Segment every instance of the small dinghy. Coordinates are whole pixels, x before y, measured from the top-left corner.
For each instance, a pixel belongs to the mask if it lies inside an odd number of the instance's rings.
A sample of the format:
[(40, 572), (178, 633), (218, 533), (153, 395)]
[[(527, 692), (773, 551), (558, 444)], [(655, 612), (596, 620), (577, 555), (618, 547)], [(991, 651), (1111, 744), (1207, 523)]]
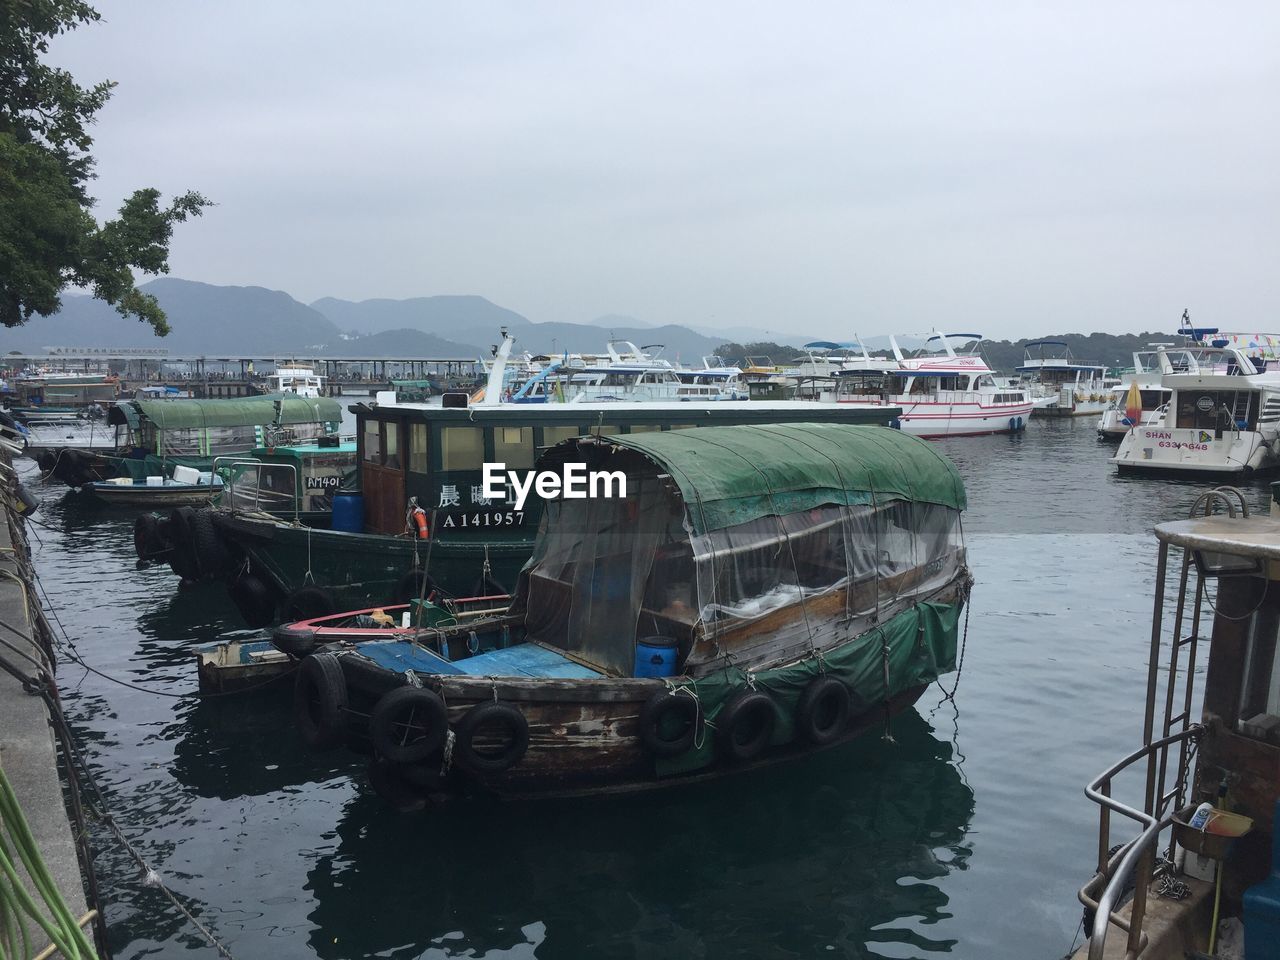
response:
[(300, 664), (295, 689), (295, 719), (305, 740), (316, 749), (341, 746), (374, 756), (368, 773), (376, 790), (401, 810), (478, 790), (509, 796), (552, 796), (633, 791), (743, 771), (845, 742), (910, 707), (936, 678), (956, 669), (959, 625), (971, 582), (959, 523), (966, 496), (955, 466), (926, 442), (887, 428), (791, 423), (571, 438), (545, 452), (538, 470), (619, 472), (626, 478), (622, 496), (549, 499), (532, 557), (522, 571), (510, 607), (496, 615), (426, 628), (392, 640), (345, 640), (320, 646)]
[(293, 657), (305, 657), (322, 645), (337, 643), (353, 644), (370, 641), (413, 640), (426, 630), (431, 631), (430, 640), (438, 629), (504, 613), (512, 598), (504, 594), (466, 598), (440, 598), (433, 593), (419, 601), (326, 615), (281, 625), (272, 632), (272, 641), (277, 649)]
[[(122, 477), (86, 484), (86, 489), (98, 500), (113, 505), (141, 506), (156, 510), (185, 506), (207, 505), (222, 491), (222, 481), (217, 476), (178, 466), (173, 477), (150, 476), (140, 479)], [(188, 470), (197, 476), (192, 479), (179, 472)]]

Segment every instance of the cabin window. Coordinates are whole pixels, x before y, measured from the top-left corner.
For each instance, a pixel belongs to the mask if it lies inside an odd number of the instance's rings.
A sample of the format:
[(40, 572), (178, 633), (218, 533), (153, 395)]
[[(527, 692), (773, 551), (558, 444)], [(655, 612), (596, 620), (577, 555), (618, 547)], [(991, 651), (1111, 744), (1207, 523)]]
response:
[(399, 422), (383, 422), (383, 436), (384, 466), (393, 469), (401, 469), (401, 462), (399, 451)]
[(637, 424), (628, 426), (628, 432), (632, 434), (641, 433), (653, 432), (661, 430), (661, 426), (656, 424)]
[(671, 430), (680, 430), (693, 428), (697, 426), (696, 424), (688, 423), (674, 423), (668, 425), (666, 429)]
[(582, 432), (579, 427), (575, 426), (558, 426), (541, 428), (541, 446), (546, 447), (553, 446), (565, 440), (579, 436)]
[(1223, 391), (1189, 389), (1177, 391), (1177, 427), (1182, 429), (1217, 430), (1253, 429), (1256, 425), (1258, 412), (1253, 391)]
[(411, 472), (425, 474), (429, 472), (428, 427), (423, 423), (411, 423), (409, 429), (408, 467)]
[(478, 427), (445, 427), (440, 430), (441, 468), (445, 471), (480, 470), (484, 462), (483, 430)]
[(365, 461), (377, 464), (382, 463), (381, 448), (381, 425), (379, 421), (370, 419), (365, 421), (363, 442), (364, 448), (363, 453)]
[(535, 456), (533, 445), (533, 427), (497, 427), (493, 429), (494, 443), (494, 461), (506, 464), (507, 469), (528, 469), (533, 467)]

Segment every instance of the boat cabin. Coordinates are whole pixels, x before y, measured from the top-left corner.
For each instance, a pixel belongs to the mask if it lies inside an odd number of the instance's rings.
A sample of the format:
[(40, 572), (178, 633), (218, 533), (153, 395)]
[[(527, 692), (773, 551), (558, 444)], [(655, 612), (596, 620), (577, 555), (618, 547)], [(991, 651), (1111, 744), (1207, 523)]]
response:
[(341, 490), (352, 490), (358, 487), (357, 444), (353, 441), (327, 436), (316, 443), (255, 448), (246, 455), (233, 455), (217, 458), (214, 465), (225, 477), (225, 487), (218, 505), (245, 512), (262, 511), (298, 520), (313, 526), (327, 526), (326, 519), (332, 515), (334, 496)]
[(531, 541), (540, 515), (540, 498), (531, 494), (524, 510), (515, 509), (513, 493), (501, 501), (483, 496), (483, 470), (485, 463), (504, 464), (507, 471), (530, 471), (541, 452), (565, 440), (590, 434), (627, 436), (735, 424), (769, 424), (803, 419), (831, 423), (887, 425), (899, 411), (893, 408), (858, 410), (829, 406), (724, 401), (696, 404), (678, 401), (633, 403), (468, 404), (465, 395), (446, 394), (445, 401), (463, 406), (399, 403), (391, 392), (383, 392), (374, 404), (360, 403), (350, 408), (357, 418), (357, 437), (366, 532), (397, 536), (406, 532), (406, 513), (410, 500), (433, 515), (429, 524), (432, 538), (481, 542), (495, 538)]
[[(1218, 488), (1198, 500), (1190, 519), (1157, 525), (1157, 568), (1142, 746), (1095, 779), (1085, 791), (1101, 807), (1096, 875), (1081, 889), (1090, 941), (1078, 956), (1095, 960), (1146, 947), (1145, 958), (1182, 958), (1188, 950), (1211, 951), (1215, 914), (1243, 920), (1247, 956), (1271, 956), (1280, 912), (1280, 852), (1275, 847), (1275, 817), (1280, 791), (1280, 518), (1250, 516), (1245, 495), (1233, 488)], [(1112, 783), (1126, 779), (1120, 795), (1140, 798), (1132, 805), (1117, 800)], [(1192, 819), (1202, 803), (1207, 823), (1195, 827)], [(1156, 898), (1157, 890), (1173, 888), (1180, 898)], [(1132, 884), (1133, 902), (1121, 906), (1122, 892)], [(1113, 848), (1112, 824), (1122, 831), (1121, 843)]]
[(341, 407), (336, 401), (325, 398), (308, 398), (288, 393), (236, 399), (137, 399), (119, 402), (109, 410), (108, 424), (124, 428), (125, 438), (121, 445), (130, 457), (204, 458), (252, 451), (255, 447), (282, 445), (336, 433), (341, 421)]

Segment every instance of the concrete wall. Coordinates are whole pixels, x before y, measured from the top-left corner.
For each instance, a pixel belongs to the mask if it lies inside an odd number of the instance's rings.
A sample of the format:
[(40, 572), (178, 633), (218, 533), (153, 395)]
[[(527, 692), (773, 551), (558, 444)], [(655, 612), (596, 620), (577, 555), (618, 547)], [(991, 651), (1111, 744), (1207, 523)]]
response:
[[(32, 830), (44, 861), (76, 918), (87, 912), (85, 885), (60, 780), (55, 740), (44, 698), (27, 693), (18, 679), (0, 670), (0, 762)], [(0, 637), (34, 659), (43, 661), (48, 658), (34, 638), (31, 612), (39, 610), (34, 588), (27, 581), (23, 561), (29, 556), (21, 520), (15, 517), (12, 506), (15, 481), (7, 454), (0, 456), (0, 569), (10, 573), (0, 574), (0, 619), (24, 634), (24, 638), (1, 626)], [(36, 672), (35, 665), (0, 643), (0, 656), (29, 675)], [(33, 943), (44, 945), (48, 938), (33, 924), (29, 927)]]

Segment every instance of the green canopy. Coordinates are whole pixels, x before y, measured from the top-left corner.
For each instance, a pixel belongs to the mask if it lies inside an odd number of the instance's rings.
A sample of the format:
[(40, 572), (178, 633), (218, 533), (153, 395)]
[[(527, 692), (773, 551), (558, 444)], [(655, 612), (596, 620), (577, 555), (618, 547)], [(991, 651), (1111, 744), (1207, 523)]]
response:
[[(964, 510), (965, 487), (954, 465), (928, 442), (886, 427), (804, 423), (730, 426), (602, 437), (608, 444), (637, 451), (661, 466), (679, 487), (696, 533), (702, 534), (762, 517), (805, 511), (825, 504), (862, 505), (898, 500), (928, 502)], [(595, 442), (592, 437), (578, 439), (579, 447)], [(591, 469), (609, 468), (607, 463), (591, 463)]]
[(292, 393), (278, 393), (245, 398), (223, 399), (139, 399), (120, 403), (110, 411), (109, 422), (137, 424), (136, 416), (151, 421), (157, 428), (166, 429), (241, 426), (263, 426), (276, 423), (287, 424), (338, 422), (342, 420), (342, 408), (338, 402), (329, 398), (305, 398)]

